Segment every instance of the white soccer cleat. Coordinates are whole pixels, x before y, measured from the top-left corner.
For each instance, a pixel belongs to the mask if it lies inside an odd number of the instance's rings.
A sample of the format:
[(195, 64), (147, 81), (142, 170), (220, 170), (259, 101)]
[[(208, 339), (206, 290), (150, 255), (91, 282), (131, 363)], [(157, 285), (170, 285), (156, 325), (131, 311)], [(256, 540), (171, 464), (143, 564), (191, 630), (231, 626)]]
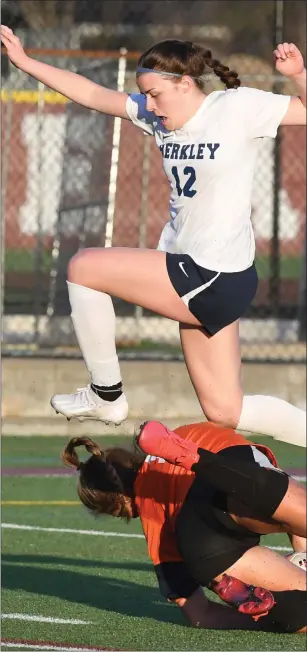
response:
[(78, 389), (76, 393), (68, 394), (59, 394), (52, 397), (50, 402), (55, 411), (65, 416), (69, 420), (76, 417), (80, 422), (86, 419), (101, 421), (107, 424), (112, 424), (119, 425), (127, 418), (128, 412), (128, 404), (125, 395), (123, 394), (113, 402), (105, 401), (95, 394), (89, 385)]

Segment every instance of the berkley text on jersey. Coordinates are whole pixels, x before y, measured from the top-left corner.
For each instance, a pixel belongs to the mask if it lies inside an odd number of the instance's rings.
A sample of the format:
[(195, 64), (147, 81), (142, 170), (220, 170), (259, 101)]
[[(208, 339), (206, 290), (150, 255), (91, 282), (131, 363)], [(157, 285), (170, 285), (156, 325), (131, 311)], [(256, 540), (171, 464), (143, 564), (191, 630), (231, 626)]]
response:
[(166, 143), (162, 145), (161, 144), (160, 148), (163, 158), (168, 159), (184, 160), (199, 159), (197, 160), (203, 159), (207, 157), (212, 160), (215, 160), (215, 154), (221, 144), (217, 143), (209, 143), (189, 144), (181, 145), (177, 143)]

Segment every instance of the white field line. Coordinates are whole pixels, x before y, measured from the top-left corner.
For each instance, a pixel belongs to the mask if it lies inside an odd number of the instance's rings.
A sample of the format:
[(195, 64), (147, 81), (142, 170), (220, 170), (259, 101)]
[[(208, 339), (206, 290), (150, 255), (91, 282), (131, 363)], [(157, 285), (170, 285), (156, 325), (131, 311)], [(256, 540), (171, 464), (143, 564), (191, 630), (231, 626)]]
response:
[(60, 624), (65, 624), (82, 625), (93, 624), (92, 621), (86, 621), (75, 619), (66, 619), (49, 617), (41, 616), (37, 616), (28, 614), (14, 613), (4, 613), (0, 615), (2, 619), (18, 620), (47, 623)]
[[(90, 530), (82, 530), (66, 528), (50, 528), (38, 526), (21, 525), (12, 523), (2, 523), (1, 527), (5, 529), (15, 529), (27, 531), (39, 531), (51, 533), (63, 533), (78, 534), (94, 536), (115, 537), (127, 538), (144, 539), (144, 536), (141, 534), (132, 533), (110, 532)], [(293, 548), (282, 546), (268, 546), (273, 550), (291, 552)]]
[(12, 529), (34, 531), (39, 531), (51, 533), (61, 533), (80, 534), (94, 536), (114, 537), (131, 538), (144, 539), (144, 536), (141, 534), (130, 533), (110, 532), (91, 530), (81, 530), (66, 528), (50, 528), (38, 526), (21, 525), (12, 523), (2, 523), (1, 527), (5, 529)]
[[(41, 479), (48, 478), (70, 478), (76, 477), (72, 474), (22, 474), (18, 477)], [(306, 483), (307, 481), (307, 476), (295, 475), (291, 475), (290, 477), (294, 480)], [(5, 476), (7, 477), (17, 477), (13, 475), (11, 476)]]
[(95, 652), (95, 650), (99, 651), (99, 648), (92, 647), (90, 648), (78, 647), (74, 647), (70, 646), (64, 647), (62, 645), (56, 646), (48, 644), (19, 643), (15, 642), (7, 642), (3, 641), (0, 644), (4, 649), (11, 648), (17, 650), (23, 649), (43, 651), (70, 652)]
[(289, 552), (293, 552), (293, 548), (285, 546), (265, 546), (273, 550), (278, 551)]
[[(33, 479), (56, 478), (54, 479), (61, 478), (66, 478), (70, 479), (77, 476), (73, 474), (65, 473), (67, 474), (60, 473), (56, 473), (52, 474), (48, 473), (44, 474), (45, 473), (36, 473), (26, 474), (22, 473), (19, 475), (17, 474), (7, 475), (4, 477), (21, 477)], [(307, 475), (290, 475), (291, 478), (299, 482), (307, 482)]]
[(24, 473), (19, 474), (21, 475), (15, 474), (7, 475), (4, 477), (17, 477), (42, 479), (47, 478), (68, 478), (70, 479), (78, 476), (72, 473), (42, 473), (44, 474), (38, 473), (30, 473), (32, 474)]

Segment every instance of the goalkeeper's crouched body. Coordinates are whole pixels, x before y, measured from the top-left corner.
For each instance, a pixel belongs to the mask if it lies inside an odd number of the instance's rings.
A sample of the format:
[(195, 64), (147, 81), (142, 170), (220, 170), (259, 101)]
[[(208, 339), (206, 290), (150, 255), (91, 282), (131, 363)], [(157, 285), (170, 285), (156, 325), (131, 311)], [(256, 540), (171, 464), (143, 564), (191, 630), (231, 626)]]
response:
[[(304, 632), (307, 624), (306, 572), (272, 550), (260, 545), (260, 535), (285, 532), (296, 544), (295, 550), (304, 550), (306, 533), (306, 490), (279, 469), (273, 453), (267, 447), (251, 442), (231, 429), (225, 429), (208, 422), (180, 427), (173, 433), (160, 423), (150, 422), (143, 426), (137, 443), (145, 454), (116, 447), (104, 451), (88, 437), (72, 438), (62, 454), (63, 462), (79, 470), (78, 494), (82, 502), (97, 515), (107, 513), (127, 520), (140, 517), (148, 549), (157, 577), (161, 593), (168, 600), (176, 603), (192, 626), (210, 629), (233, 629), (281, 632)], [(194, 457), (192, 469), (177, 463), (192, 446)], [(86, 462), (80, 462), (75, 449), (83, 445), (92, 454)], [(203, 587), (211, 590), (223, 600), (224, 605), (208, 599)], [(173, 445), (174, 458), (167, 462), (167, 451), (171, 453), (169, 442)], [(147, 451), (148, 433), (151, 446)], [(180, 454), (175, 453), (179, 444)]]

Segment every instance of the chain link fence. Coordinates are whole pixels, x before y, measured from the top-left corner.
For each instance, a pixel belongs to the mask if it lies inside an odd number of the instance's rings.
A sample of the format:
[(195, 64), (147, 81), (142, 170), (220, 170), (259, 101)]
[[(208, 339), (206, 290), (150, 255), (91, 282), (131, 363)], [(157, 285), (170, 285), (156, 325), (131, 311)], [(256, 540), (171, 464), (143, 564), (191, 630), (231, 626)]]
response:
[[(163, 174), (159, 153), (153, 139), (145, 136), (130, 123), (94, 112), (69, 102), (64, 98), (12, 67), (2, 84), (2, 215), (4, 273), (2, 299), (4, 306), (3, 335), (3, 352), (9, 354), (79, 356), (70, 318), (66, 282), (67, 261), (80, 248), (94, 246), (156, 247), (161, 230), (168, 219), (169, 184)], [(247, 360), (300, 361), (305, 359), (306, 323), (306, 244), (305, 225), (306, 201), (305, 182), (306, 168), (305, 129), (301, 127), (281, 128), (277, 140), (263, 139), (256, 170), (252, 204), (252, 217), (257, 243), (257, 267), (260, 280), (257, 296), (241, 324), (243, 358)], [(184, 4), (191, 23), (159, 24), (158, 19), (147, 27), (144, 47), (153, 41), (172, 36), (204, 42), (214, 50), (214, 55), (239, 72), (244, 85), (285, 93), (294, 93), (295, 89), (283, 78), (275, 74), (266, 54), (272, 48), (277, 19), (266, 32), (258, 9), (258, 28), (253, 15), (242, 17), (241, 41), (236, 40), (227, 20), (226, 6), (239, 3), (190, 2), (190, 14), (186, 3), (173, 2), (171, 6)], [(98, 24), (87, 25), (80, 20), (80, 25), (64, 30), (58, 26), (38, 33), (35, 29), (21, 31), (21, 37), (28, 47), (39, 46), (34, 55), (42, 61), (78, 72), (104, 86), (129, 92), (135, 91), (135, 65), (138, 53), (125, 48), (87, 52), (77, 48), (101, 35)], [(177, 358), (181, 356), (177, 324), (114, 298), (117, 321), (117, 340), (121, 356)], [(202, 28), (192, 23), (191, 5), (206, 6), (212, 11), (211, 23)], [(114, 20), (108, 27), (109, 40), (117, 35), (120, 44), (129, 45), (120, 35), (123, 24)], [(245, 48), (248, 27), (251, 33), (261, 33), (260, 46)], [(129, 36), (141, 29), (134, 17)], [(208, 91), (220, 88), (217, 81), (212, 83)], [(277, 3), (263, 2), (273, 10)], [(66, 49), (50, 50), (56, 44)]]

